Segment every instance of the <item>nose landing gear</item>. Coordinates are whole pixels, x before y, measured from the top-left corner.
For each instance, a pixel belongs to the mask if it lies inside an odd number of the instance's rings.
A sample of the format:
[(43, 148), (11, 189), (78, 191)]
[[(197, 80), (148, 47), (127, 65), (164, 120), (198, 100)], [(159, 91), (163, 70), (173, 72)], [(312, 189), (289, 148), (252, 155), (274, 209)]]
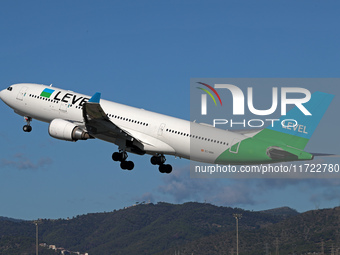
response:
[(30, 132), (32, 131), (32, 127), (30, 125), (31, 120), (32, 122), (32, 118), (30, 117), (25, 116), (24, 118), (27, 124), (23, 126), (23, 131), (26, 132)]

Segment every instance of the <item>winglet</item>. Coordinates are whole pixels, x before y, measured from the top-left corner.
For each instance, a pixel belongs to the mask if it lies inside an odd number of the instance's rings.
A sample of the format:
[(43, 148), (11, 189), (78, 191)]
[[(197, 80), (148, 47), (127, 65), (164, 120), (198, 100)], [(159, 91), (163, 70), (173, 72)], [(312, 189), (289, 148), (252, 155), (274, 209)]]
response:
[(96, 92), (91, 98), (88, 102), (93, 103), (99, 103), (100, 102), (101, 94), (102, 93)]

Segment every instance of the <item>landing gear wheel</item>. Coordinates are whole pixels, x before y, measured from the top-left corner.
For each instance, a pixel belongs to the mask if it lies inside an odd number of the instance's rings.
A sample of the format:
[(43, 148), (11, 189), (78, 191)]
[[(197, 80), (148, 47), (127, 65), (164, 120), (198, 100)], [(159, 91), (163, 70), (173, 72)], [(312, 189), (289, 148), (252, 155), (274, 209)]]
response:
[(165, 173), (165, 169), (164, 165), (159, 165), (159, 172), (161, 173)]
[(26, 132), (31, 132), (32, 131), (32, 127), (28, 125), (24, 125), (23, 127), (23, 131)]
[(157, 158), (158, 157), (155, 156), (151, 157), (150, 161), (152, 163), (150, 164), (157, 165)]
[(168, 174), (172, 172), (172, 166), (168, 164), (162, 164), (160, 165), (159, 166), (159, 171), (162, 173), (166, 173)]
[(120, 165), (123, 170), (132, 170), (134, 167), (134, 163), (131, 161), (122, 161)]
[(112, 155), (112, 159), (115, 161), (120, 161), (120, 154), (118, 152), (114, 152)]
[(154, 165), (159, 165), (164, 164), (166, 160), (164, 156), (162, 155), (158, 156), (155, 156), (151, 157), (150, 162)]
[(166, 164), (165, 167), (165, 173), (170, 174), (172, 171), (172, 166), (170, 164)]
[(127, 161), (127, 170), (132, 170), (134, 167), (134, 163), (131, 161)]
[(122, 161), (120, 164), (120, 166), (123, 170), (127, 170), (127, 162), (126, 161)]
[(126, 160), (127, 158), (127, 153), (125, 152), (116, 152), (112, 154), (112, 159), (115, 161), (121, 161), (121, 162)]

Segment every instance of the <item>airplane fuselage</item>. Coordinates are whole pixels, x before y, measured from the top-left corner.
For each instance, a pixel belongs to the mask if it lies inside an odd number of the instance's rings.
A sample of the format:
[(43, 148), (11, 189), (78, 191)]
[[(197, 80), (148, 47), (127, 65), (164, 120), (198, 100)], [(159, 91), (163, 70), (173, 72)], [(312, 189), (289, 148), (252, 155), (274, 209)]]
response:
[[(139, 154), (162, 155), (171, 155), (196, 161), (208, 163), (229, 164), (247, 164), (266, 163), (282, 161), (287, 161), (287, 158), (272, 158), (270, 152), (270, 148), (286, 150), (297, 155), (293, 160), (301, 160), (312, 159), (311, 155), (287, 147), (282, 141), (272, 142), (258, 135), (259, 131), (255, 131), (247, 134), (237, 133), (216, 128), (205, 124), (201, 124), (117, 103), (101, 99), (100, 106), (105, 113), (107, 119), (117, 127), (117, 131), (91, 133), (84, 120), (84, 105), (88, 103), (91, 97), (71, 91), (44, 85), (25, 83), (13, 85), (0, 92), (1, 99), (18, 114), (24, 116), (49, 123), (57, 119), (72, 123), (96, 138), (109, 142), (117, 144), (120, 150)], [(127, 138), (119, 136), (118, 132), (123, 132)]]

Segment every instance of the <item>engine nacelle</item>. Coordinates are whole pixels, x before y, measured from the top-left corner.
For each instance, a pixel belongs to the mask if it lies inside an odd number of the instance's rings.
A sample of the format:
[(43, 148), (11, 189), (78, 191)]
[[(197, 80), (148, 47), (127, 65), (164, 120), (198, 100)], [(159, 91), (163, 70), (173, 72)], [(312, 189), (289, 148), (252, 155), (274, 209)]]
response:
[(50, 136), (57, 139), (69, 141), (86, 140), (90, 138), (91, 138), (89, 134), (71, 122), (61, 119), (54, 119), (50, 124), (48, 129)]

